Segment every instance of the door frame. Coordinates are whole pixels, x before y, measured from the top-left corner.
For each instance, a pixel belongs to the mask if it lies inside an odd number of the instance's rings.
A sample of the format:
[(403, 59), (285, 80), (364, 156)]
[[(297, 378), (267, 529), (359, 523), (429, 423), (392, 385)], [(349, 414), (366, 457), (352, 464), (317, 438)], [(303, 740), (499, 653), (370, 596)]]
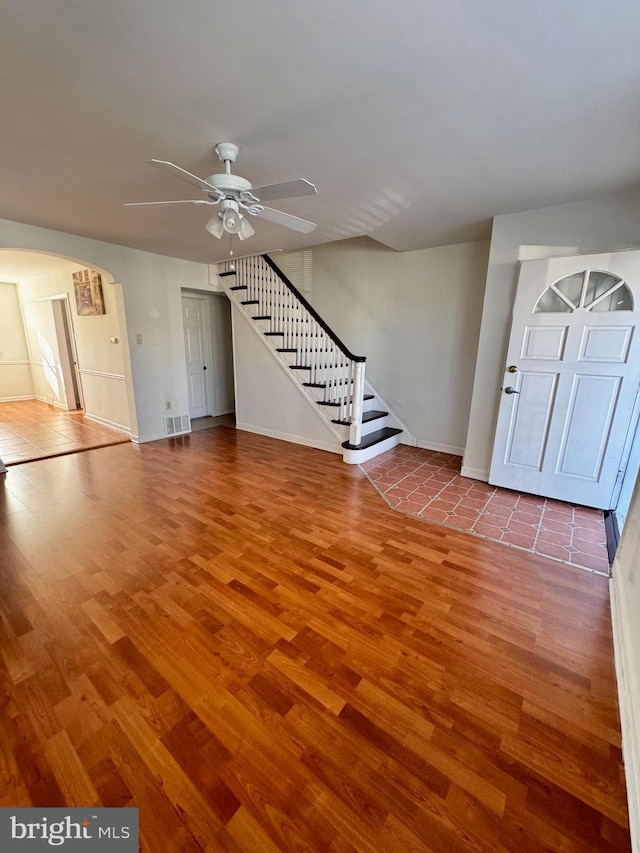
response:
[[(76, 405), (74, 409), (80, 409), (84, 411), (84, 398), (76, 344), (76, 336), (73, 325), (68, 295), (53, 296), (51, 300), (59, 352), (68, 410), (72, 410), (69, 406), (69, 399), (75, 401)], [(56, 306), (59, 306), (60, 315), (56, 311)]]

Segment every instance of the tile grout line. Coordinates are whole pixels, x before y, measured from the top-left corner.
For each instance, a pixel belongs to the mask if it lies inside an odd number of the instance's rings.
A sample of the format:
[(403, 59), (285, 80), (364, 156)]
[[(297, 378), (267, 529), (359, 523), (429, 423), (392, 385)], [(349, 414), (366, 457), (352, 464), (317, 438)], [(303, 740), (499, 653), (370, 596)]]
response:
[[(513, 505), (497, 503), (495, 508), (502, 506), (509, 511), (509, 515), (499, 520), (501, 531), (499, 539), (487, 534), (479, 533), (476, 527), (490, 511), (492, 500), (501, 494), (499, 487), (488, 487), (491, 491), (473, 498), (473, 484), (467, 488), (465, 495), (443, 495), (445, 491), (459, 480), (463, 480), (458, 472), (453, 472), (447, 468), (447, 462), (440, 466), (425, 479), (423, 483), (433, 483), (435, 474), (447, 472), (450, 476), (446, 483), (437, 483), (440, 487), (417, 512), (402, 506), (405, 501), (416, 505), (422, 502), (415, 499), (415, 492), (422, 486), (418, 482), (407, 495), (393, 499), (387, 494), (404, 482), (410, 477), (415, 477), (431, 460), (419, 461), (419, 457), (413, 455), (417, 465), (411, 472), (404, 473), (402, 477), (391, 485), (381, 487), (373, 478), (374, 468), (371, 473), (364, 467), (360, 466), (367, 478), (392, 509), (420, 518), (425, 521), (464, 532), (468, 532), (480, 537), (529, 552), (557, 562), (607, 576), (610, 569), (605, 561), (601, 571), (588, 565), (583, 565), (572, 561), (576, 553), (598, 564), (599, 558), (586, 551), (582, 551), (573, 544), (576, 527), (568, 527), (570, 551), (566, 552), (567, 560), (544, 552), (540, 535), (545, 526), (545, 517), (551, 510), (548, 499), (535, 497), (536, 502), (534, 507), (521, 502), (527, 495), (506, 490), (505, 493), (516, 499)], [(528, 528), (533, 528), (531, 542), (529, 546), (515, 544), (504, 538), (508, 533), (527, 539), (529, 534), (510, 529), (511, 523), (518, 523), (518, 513), (523, 513), (537, 516), (535, 525), (528, 521), (520, 522)], [(437, 510), (445, 516), (445, 521), (427, 517), (422, 514), (440, 500), (444, 500), (453, 507), (449, 510)], [(476, 517), (458, 516), (458, 511), (468, 499), (483, 504), (481, 509), (472, 508), (476, 513)], [(575, 506), (566, 505), (571, 511), (570, 517), (576, 525)], [(382, 471), (382, 478), (389, 479), (389, 473)], [(407, 465), (409, 460), (399, 460), (398, 464)], [(558, 544), (556, 547), (564, 551), (567, 546)], [(462, 518), (464, 526), (458, 526)], [(498, 526), (498, 522), (494, 520), (493, 525)], [(549, 547), (555, 544), (549, 541)], [(505, 532), (502, 527), (508, 528)]]

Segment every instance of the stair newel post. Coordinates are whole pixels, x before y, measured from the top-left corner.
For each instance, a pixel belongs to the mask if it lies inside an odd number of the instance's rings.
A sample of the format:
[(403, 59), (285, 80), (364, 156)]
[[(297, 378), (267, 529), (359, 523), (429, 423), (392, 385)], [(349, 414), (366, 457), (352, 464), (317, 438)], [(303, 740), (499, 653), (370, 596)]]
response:
[(353, 362), (341, 353), (342, 359), (342, 373), (344, 381), (345, 394), (342, 395), (343, 403), (343, 413), (342, 420), (351, 421), (351, 407), (353, 395)]
[(357, 361), (354, 365), (353, 401), (352, 406), (352, 415), (349, 440), (352, 445), (359, 445), (362, 437), (362, 424), (364, 397), (364, 387), (365, 361)]

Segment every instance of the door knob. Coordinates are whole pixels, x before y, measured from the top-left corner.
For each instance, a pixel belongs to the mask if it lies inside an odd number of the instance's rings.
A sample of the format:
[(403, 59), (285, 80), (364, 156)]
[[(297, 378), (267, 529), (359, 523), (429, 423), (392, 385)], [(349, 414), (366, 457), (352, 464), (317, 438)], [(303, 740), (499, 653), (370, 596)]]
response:
[(516, 373), (518, 368), (517, 367), (516, 365), (510, 365), (507, 369), (509, 373)]
[(518, 394), (521, 392), (517, 390), (510, 386), (509, 386), (504, 389), (504, 393), (509, 394)]

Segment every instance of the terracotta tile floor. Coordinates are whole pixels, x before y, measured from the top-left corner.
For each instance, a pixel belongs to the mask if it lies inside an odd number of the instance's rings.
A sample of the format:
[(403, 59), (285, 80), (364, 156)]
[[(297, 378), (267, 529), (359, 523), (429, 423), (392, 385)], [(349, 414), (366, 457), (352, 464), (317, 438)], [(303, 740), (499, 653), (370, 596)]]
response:
[(360, 466), (392, 507), (428, 520), (514, 546), (573, 565), (607, 574), (609, 570), (603, 512), (496, 487), (460, 476), (461, 457), (400, 445), (396, 448)]
[(130, 440), (126, 434), (86, 419), (82, 412), (67, 412), (36, 400), (0, 403), (0, 457), (7, 466), (43, 458), (75, 452), (87, 449), (126, 442)]

